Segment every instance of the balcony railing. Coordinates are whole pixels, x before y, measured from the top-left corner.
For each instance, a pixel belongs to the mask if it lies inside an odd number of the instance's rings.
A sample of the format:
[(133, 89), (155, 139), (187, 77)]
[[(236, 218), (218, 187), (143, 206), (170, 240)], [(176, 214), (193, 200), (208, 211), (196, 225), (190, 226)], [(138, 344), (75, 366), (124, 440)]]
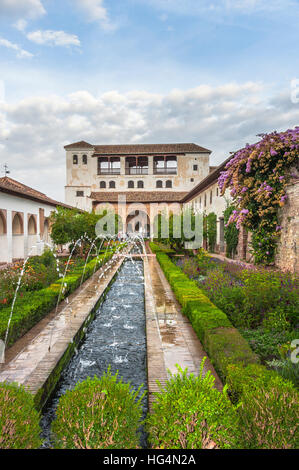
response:
[(98, 168), (98, 174), (101, 175), (120, 175), (120, 168)]
[(148, 167), (126, 167), (126, 175), (147, 175), (148, 173)]
[(176, 175), (177, 173), (177, 168), (165, 167), (156, 167), (153, 172), (155, 173), (153, 174), (162, 175), (164, 174), (169, 175)]

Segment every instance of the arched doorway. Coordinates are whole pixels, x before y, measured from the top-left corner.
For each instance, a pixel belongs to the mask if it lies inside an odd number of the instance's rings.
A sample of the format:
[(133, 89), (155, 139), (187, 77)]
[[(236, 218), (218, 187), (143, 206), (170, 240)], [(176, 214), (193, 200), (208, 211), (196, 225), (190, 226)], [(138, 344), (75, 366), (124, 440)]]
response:
[(146, 212), (138, 210), (132, 210), (128, 215), (126, 221), (126, 229), (127, 233), (132, 233), (139, 234), (146, 238), (150, 237), (150, 222), (149, 217)]
[(13, 260), (18, 259), (23, 259), (24, 257), (24, 236), (23, 219), (21, 214), (16, 212), (13, 216), (12, 223), (12, 256)]
[(34, 249), (31, 247), (36, 246), (37, 238), (37, 228), (36, 219), (34, 215), (30, 215), (29, 217), (28, 215), (28, 229), (27, 248), (27, 254), (34, 255), (38, 254), (37, 253), (37, 248)]
[(49, 243), (49, 223), (47, 219), (45, 219), (44, 224), (43, 236), (43, 240), (45, 243)]

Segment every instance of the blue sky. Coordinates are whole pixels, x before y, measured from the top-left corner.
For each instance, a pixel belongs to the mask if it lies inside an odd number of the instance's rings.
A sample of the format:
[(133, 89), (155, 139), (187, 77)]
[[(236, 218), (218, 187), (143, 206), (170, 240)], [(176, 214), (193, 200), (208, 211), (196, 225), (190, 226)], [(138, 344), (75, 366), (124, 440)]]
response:
[(299, 124), (299, 103), (291, 99), (292, 87), (291, 81), (299, 78), (298, 29), (299, 4), (297, 0), (197, 0), (0, 0), (0, 165), (7, 161), (14, 177), (62, 200), (65, 180), (63, 144), (82, 139), (92, 143), (173, 142), (193, 141), (213, 150), (212, 163), (220, 163), (230, 152), (256, 139), (256, 134), (273, 130), (282, 130)]

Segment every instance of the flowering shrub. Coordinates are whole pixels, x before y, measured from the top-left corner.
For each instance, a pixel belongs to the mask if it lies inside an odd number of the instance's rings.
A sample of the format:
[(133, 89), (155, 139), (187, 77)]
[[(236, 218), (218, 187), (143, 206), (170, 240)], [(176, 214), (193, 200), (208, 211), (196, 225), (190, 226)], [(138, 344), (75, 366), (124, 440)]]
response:
[(279, 224), (279, 208), (285, 204), (287, 199), (286, 188), (291, 176), (291, 169), (297, 163), (299, 146), (299, 127), (279, 133), (263, 134), (260, 142), (252, 145), (248, 145), (234, 154), (219, 177), (218, 182), (222, 195), (228, 187), (236, 207), (229, 219), (228, 223), (236, 223), (237, 228), (243, 225), (253, 232), (252, 249), (256, 263), (273, 264), (276, 245), (282, 228)]

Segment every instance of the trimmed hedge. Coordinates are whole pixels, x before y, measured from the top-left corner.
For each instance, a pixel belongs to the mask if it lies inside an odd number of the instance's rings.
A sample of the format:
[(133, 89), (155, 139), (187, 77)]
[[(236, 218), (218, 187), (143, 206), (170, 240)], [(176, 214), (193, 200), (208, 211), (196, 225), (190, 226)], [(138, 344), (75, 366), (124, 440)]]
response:
[(175, 253), (175, 250), (171, 248), (166, 248), (168, 247), (163, 246), (163, 244), (159, 243), (149, 242), (149, 244), (151, 251), (155, 254), (158, 252), (171, 253)]
[(193, 327), (221, 378), (226, 382), (232, 401), (236, 403), (240, 402), (240, 428), (244, 437), (243, 448), (298, 448), (298, 421), (299, 417), (298, 400), (298, 393), (292, 383), (282, 378), (276, 371), (272, 371), (260, 364), (258, 356), (254, 354), (247, 342), (232, 325), (226, 315), (214, 305), (203, 293), (195, 283), (191, 280), (163, 253), (157, 253), (156, 256), (178, 300), (182, 306), (183, 313), (189, 318)]
[[(9, 330), (8, 341), (8, 346), (12, 345), (55, 307), (59, 296), (61, 300), (71, 294), (80, 284), (84, 269), (84, 265), (74, 269), (71, 274), (66, 276), (64, 280), (61, 278), (46, 288), (37, 291), (24, 293), (22, 297), (17, 297), (15, 304)], [(93, 274), (97, 262), (99, 267), (112, 257), (113, 252), (111, 251), (98, 257), (98, 261), (94, 259), (87, 263), (83, 278), (83, 282)], [(11, 306), (1, 309), (0, 316), (0, 339), (4, 340), (11, 311)], [(64, 292), (60, 294), (62, 283), (67, 285), (64, 288)]]
[(189, 279), (169, 258), (165, 253), (157, 253), (156, 256), (170, 284), (177, 299), (181, 305), (183, 312), (189, 319), (197, 335), (201, 341), (217, 371), (222, 378), (225, 379), (228, 365), (239, 363), (246, 365), (252, 363), (259, 363), (258, 357), (251, 349), (248, 343), (232, 325), (227, 316), (212, 303), (198, 287), (195, 281)]

